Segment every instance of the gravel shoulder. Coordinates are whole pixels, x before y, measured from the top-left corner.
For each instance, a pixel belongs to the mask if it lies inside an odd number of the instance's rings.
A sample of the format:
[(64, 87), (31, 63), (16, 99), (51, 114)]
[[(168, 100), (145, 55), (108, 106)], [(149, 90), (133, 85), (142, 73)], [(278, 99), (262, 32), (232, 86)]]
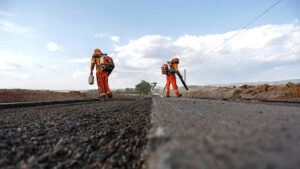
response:
[(29, 107), (27, 108), (5, 109), (0, 109), (0, 168), (141, 168), (144, 166), (145, 158), (142, 153), (147, 143), (147, 133), (150, 127), (151, 103), (151, 97), (138, 100), (115, 100), (103, 102), (95, 102), (57, 105)]
[(153, 119), (152, 117), (153, 128), (151, 132), (153, 148), (151, 157), (149, 161), (149, 168), (180, 168), (231, 169), (237, 168), (246, 169), (297, 169), (300, 165), (300, 106), (271, 105), (265, 104), (245, 103), (215, 100), (177, 98), (167, 98), (153, 97)]

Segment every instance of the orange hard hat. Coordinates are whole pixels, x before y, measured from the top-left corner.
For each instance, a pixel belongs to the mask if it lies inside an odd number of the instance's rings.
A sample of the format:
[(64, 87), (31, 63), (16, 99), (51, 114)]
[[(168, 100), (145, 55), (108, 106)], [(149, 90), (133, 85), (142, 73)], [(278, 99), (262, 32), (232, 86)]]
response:
[(174, 63), (179, 64), (179, 59), (177, 58), (175, 58), (171, 60), (172, 65)]
[(102, 53), (100, 49), (96, 48), (94, 51), (95, 54), (101, 54)]

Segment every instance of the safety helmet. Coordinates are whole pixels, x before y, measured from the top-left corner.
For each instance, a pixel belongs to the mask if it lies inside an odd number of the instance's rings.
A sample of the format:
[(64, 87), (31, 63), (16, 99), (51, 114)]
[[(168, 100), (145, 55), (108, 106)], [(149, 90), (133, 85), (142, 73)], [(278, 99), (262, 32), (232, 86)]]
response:
[(102, 53), (100, 49), (97, 48), (94, 50), (94, 54), (101, 54)]
[(174, 64), (174, 63), (179, 64), (179, 59), (177, 58), (175, 58), (171, 60), (171, 63)]

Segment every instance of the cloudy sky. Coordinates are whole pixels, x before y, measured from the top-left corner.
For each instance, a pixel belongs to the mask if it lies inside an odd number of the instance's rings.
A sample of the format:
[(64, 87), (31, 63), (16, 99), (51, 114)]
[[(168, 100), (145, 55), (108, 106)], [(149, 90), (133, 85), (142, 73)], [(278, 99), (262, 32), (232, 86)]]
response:
[[(95, 48), (99, 48), (114, 59), (116, 67), (110, 77), (109, 81), (111, 88), (120, 88), (133, 87), (142, 80), (152, 82), (157, 81), (161, 87), (165, 85), (165, 77), (161, 75), (160, 68), (162, 64), (174, 57), (178, 57), (180, 61), (180, 70), (187, 69), (187, 84), (196, 85), (242, 82), (269, 81), (300, 78), (300, 2), (296, 0), (283, 0), (276, 6), (246, 29), (240, 29), (278, 0), (230, 0), (226, 1), (210, 0), (203, 1), (189, 0), (184, 1), (176, 0), (156, 0), (146, 1), (134, 0), (128, 1), (118, 0), (114, 1), (52, 0), (0, 0), (0, 88), (14, 88), (67, 90), (96, 88), (96, 85), (90, 86), (87, 81), (91, 56)], [(241, 32), (222, 47), (216, 48), (238, 31)]]

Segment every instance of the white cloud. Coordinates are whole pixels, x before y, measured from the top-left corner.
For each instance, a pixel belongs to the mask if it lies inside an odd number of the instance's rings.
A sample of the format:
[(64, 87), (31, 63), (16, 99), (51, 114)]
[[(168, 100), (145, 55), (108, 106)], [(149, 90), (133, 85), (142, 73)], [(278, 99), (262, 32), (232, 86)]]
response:
[(9, 17), (16, 16), (14, 15), (16, 14), (3, 11), (0, 11), (0, 16), (5, 16)]
[(5, 71), (17, 70), (21, 68), (22, 67), (21, 63), (20, 65), (21, 59), (15, 55), (9, 52), (4, 52), (0, 53), (0, 70)]
[(109, 37), (111, 34), (111, 32), (107, 32), (103, 33), (99, 33), (94, 35), (95, 38), (100, 38)]
[[(42, 64), (34, 62), (32, 62), (32, 66), (33, 65), (38, 68), (43, 69), (46, 67)], [(47, 64), (47, 66), (48, 66), (48, 65)]]
[(55, 64), (53, 65), (49, 65), (48, 69), (49, 67), (49, 70), (53, 71), (58, 70), (59, 66)]
[[(157, 35), (152, 35), (144, 36), (138, 39), (130, 41), (127, 45), (121, 46), (115, 46), (115, 58), (122, 63), (115, 68), (119, 73), (118, 81), (128, 81), (129, 73), (136, 84), (139, 80), (159, 81), (161, 85), (165, 83), (165, 78), (160, 72), (160, 66), (173, 57), (180, 57), (180, 68), (187, 67), (187, 76), (188, 84), (196, 84), (223, 83), (239, 81), (246, 81), (258, 79), (275, 80), (268, 74), (262, 72), (267, 72), (272, 70), (276, 67), (286, 66), (290, 68), (288, 73), (283, 73), (275, 77), (279, 80), (297, 76), (300, 78), (299, 73), (300, 69), (300, 26), (291, 25), (266, 25), (250, 29), (244, 31), (231, 41), (210, 56), (210, 59), (202, 64), (199, 64), (206, 58), (204, 57), (220, 44), (233, 35), (237, 31), (233, 31), (222, 34), (216, 34), (200, 36), (188, 35), (184, 35), (174, 40), (168, 37)], [(280, 69), (275, 70), (280, 72)]]
[(54, 42), (48, 42), (46, 46), (47, 47), (49, 51), (58, 51), (63, 52), (64, 50), (62, 46)]
[[(2, 81), (11, 81), (7, 79), (23, 79), (23, 80), (32, 78), (33, 76), (25, 70), (26, 66), (30, 65), (30, 61), (24, 61), (24, 56), (26, 59), (26, 56), (22, 55), (17, 54), (19, 53), (14, 53), (6, 51), (4, 52), (0, 52), (0, 79), (6, 79)], [(8, 86), (6, 87), (10, 87), (12, 86)]]
[(33, 77), (32, 75), (26, 73), (22, 73), (8, 72), (4, 72), (5, 75), (6, 73), (6, 75), (21, 79), (29, 79)]
[[(180, 61), (179, 69), (187, 68), (187, 84), (194, 84), (198, 85), (205, 84), (239, 82), (276, 80), (300, 78), (299, 74), (300, 70), (300, 26), (290, 24), (288, 25), (268, 25), (252, 28), (242, 33), (216, 52), (204, 63), (200, 64), (205, 58), (204, 56), (238, 30), (222, 34), (200, 35), (183, 35), (175, 39), (166, 36), (156, 35), (147, 35), (131, 41), (124, 45), (115, 45), (114, 52), (109, 54), (113, 58), (116, 65), (115, 69), (109, 77), (109, 83), (111, 88), (118, 88), (133, 87), (142, 80), (153, 82), (159, 82), (159, 86), (164, 86), (166, 77), (160, 73), (160, 66), (174, 57), (178, 57)], [(46, 69), (53, 64), (57, 64), (60, 68), (60, 73), (64, 66), (58, 62), (48, 65), (40, 65), (39, 60), (30, 55), (24, 56), (24, 54), (3, 52), (0, 51), (0, 78), (5, 79), (5, 82), (0, 83), (1, 87), (11, 87), (41, 88), (70, 89), (97, 88), (97, 83), (92, 86), (88, 85), (87, 80), (90, 72), (89, 67), (77, 70), (65, 68), (66, 72), (59, 74)], [(90, 62), (90, 58), (73, 58), (67, 62), (76, 63), (86, 63)], [(54, 51), (63, 51), (61, 45), (54, 43), (46, 47)], [(29, 59), (33, 64), (28, 64)], [(17, 84), (15, 79), (19, 79)], [(28, 80), (19, 80), (23, 78)], [(68, 73), (67, 77), (64, 73)]]
[(111, 40), (115, 42), (119, 42), (120, 38), (119, 36), (111, 36)]
[(7, 51), (0, 51), (0, 71), (14, 72), (25, 73), (25, 71), (33, 70), (34, 71), (42, 69), (45, 70), (53, 70), (57, 69), (57, 65), (51, 64), (44, 64), (44, 60), (40, 61), (38, 58), (33, 56), (34, 55), (29, 55), (24, 53)]
[(67, 60), (71, 63), (86, 63), (91, 62), (91, 59), (89, 58), (79, 58), (75, 59), (73, 59)]
[[(299, 79), (299, 74), (295, 73), (299, 68), (300, 67), (300, 63), (293, 65), (274, 66), (273, 68), (272, 68), (260, 73), (264, 76), (260, 77), (257, 77), (260, 79), (255, 78), (255, 81), (263, 81), (265, 80), (264, 77), (269, 77), (271, 81), (281, 80), (283, 76), (284, 77), (287, 77), (287, 79)], [(254, 78), (250, 79), (253, 81), (254, 81)]]
[(82, 79), (88, 77), (88, 72), (84, 71), (77, 71), (73, 73), (72, 76), (73, 78), (78, 79)]
[(85, 69), (83, 70), (79, 70), (75, 71), (72, 75), (72, 78), (79, 79), (86, 79), (86, 81), (90, 73), (90, 68), (89, 67), (85, 67)]
[(95, 34), (94, 37), (97, 38), (101, 38), (107, 35), (103, 33), (98, 33), (100, 34)]
[(26, 27), (24, 27), (16, 25), (13, 23), (7, 20), (1, 19), (0, 20), (0, 29), (1, 29), (8, 32), (20, 34), (29, 34), (30, 30), (30, 28)]
[(120, 37), (115, 35), (111, 35), (111, 32), (106, 32), (108, 33), (99, 33), (94, 35), (95, 38), (100, 38), (109, 37), (111, 41), (112, 40), (114, 42), (119, 42), (120, 41)]

